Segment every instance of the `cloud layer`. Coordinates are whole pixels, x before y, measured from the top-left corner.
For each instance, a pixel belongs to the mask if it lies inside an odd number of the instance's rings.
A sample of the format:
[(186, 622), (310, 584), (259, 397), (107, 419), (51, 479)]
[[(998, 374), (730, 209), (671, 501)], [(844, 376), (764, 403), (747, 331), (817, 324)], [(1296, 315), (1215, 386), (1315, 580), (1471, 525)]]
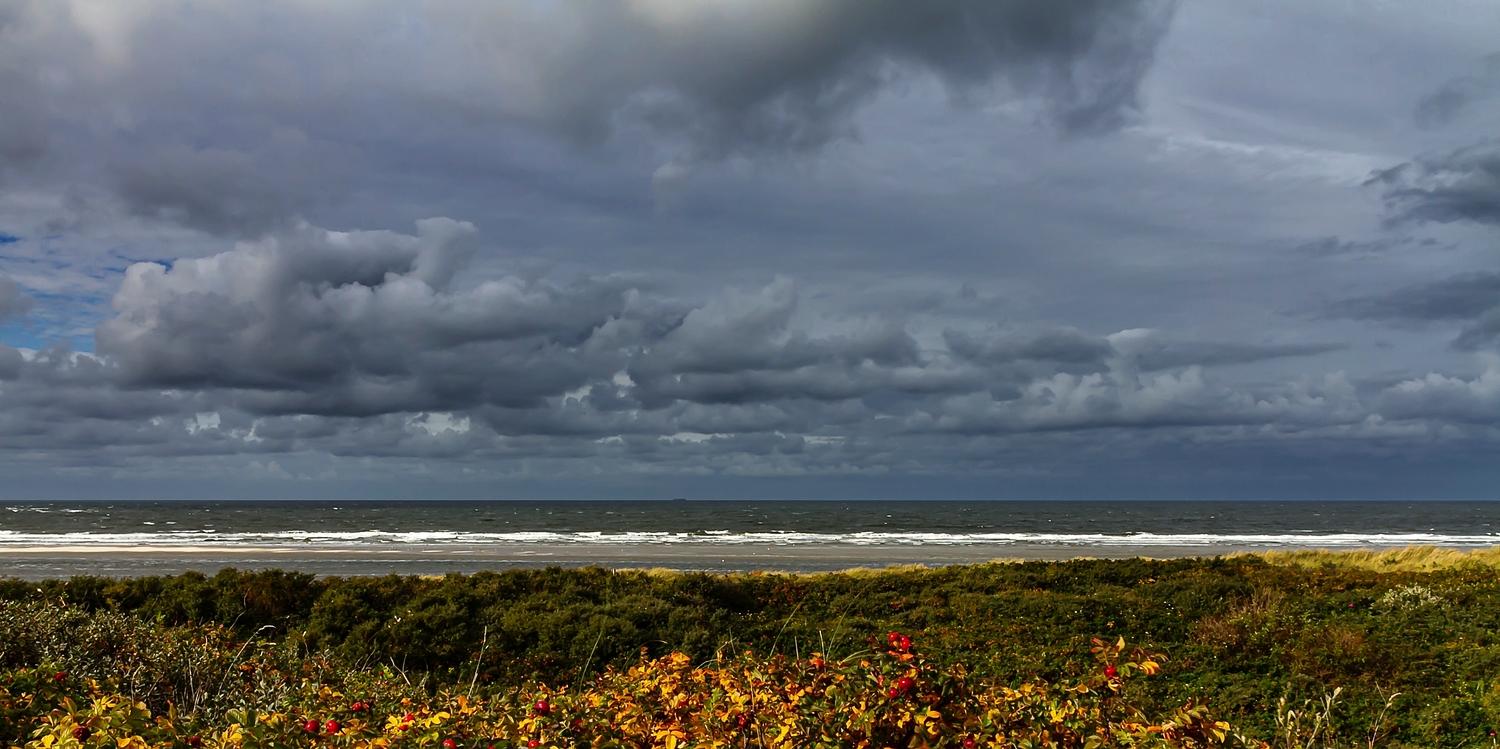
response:
[(1454, 15), (1391, 3), (1128, 0), (692, 0), (399, 2), (395, 0), (0, 0), (0, 472), (38, 482), (116, 478), (150, 488), (187, 476), (323, 487), (357, 482), (569, 485), (700, 480), (723, 494), (780, 476), (783, 494), (824, 492), (836, 476), (931, 493), (911, 477), (947, 486), (1185, 487), (1181, 492), (1298, 484), (1314, 495), (1404, 464), (1430, 475), (1485, 475), (1500, 428), (1493, 355), (1500, 346), (1500, 284), (1493, 253), (1500, 220), (1493, 65), (1500, 5), (1464, 0)]
[[(442, 217), (419, 221), (414, 235), (383, 231), (334, 232), (303, 224), (209, 257), (131, 266), (97, 335), (98, 353), (5, 350), (0, 393), (0, 446), (133, 461), (155, 456), (307, 455), (456, 460), (463, 464), (534, 458), (667, 470), (733, 470), (768, 475), (862, 472), (905, 452), (921, 467), (912, 446), (1025, 435), (1149, 429), (1169, 442), (1241, 441), (1270, 433), (1315, 435), (1324, 432), (1430, 439), (1432, 423), (1488, 423), (1500, 407), (1494, 360), (1474, 379), (1431, 374), (1364, 393), (1342, 373), (1244, 388), (1214, 374), (1222, 368), (1337, 351), (1341, 345), (1177, 341), (1159, 331), (1136, 329), (1101, 335), (1059, 326), (994, 328), (981, 332), (944, 331), (937, 346), (921, 344), (900, 320), (865, 315), (836, 332), (810, 333), (796, 282), (784, 276), (759, 289), (727, 288), (697, 305), (655, 293), (639, 279), (591, 276), (566, 285), (514, 276), (464, 283), (465, 270), (478, 242), (474, 226)], [(989, 459), (959, 454), (944, 462), (984, 471)]]

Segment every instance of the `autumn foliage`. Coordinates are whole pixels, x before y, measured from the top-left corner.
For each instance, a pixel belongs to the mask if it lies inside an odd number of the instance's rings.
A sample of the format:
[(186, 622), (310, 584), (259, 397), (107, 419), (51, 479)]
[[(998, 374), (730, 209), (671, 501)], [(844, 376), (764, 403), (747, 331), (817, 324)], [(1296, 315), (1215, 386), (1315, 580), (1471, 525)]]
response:
[(220, 716), (180, 715), (174, 707), (154, 716), (144, 704), (119, 696), (110, 683), (72, 681), (65, 675), (34, 669), (10, 672), (0, 690), (0, 718), (28, 723), (27, 749), (106, 749), (270, 747), (429, 748), (676, 747), (1001, 747), (1019, 749), (1101, 749), (1105, 747), (1212, 747), (1244, 741), (1196, 705), (1185, 705), (1162, 715), (1149, 714), (1128, 699), (1130, 682), (1158, 673), (1160, 656), (1117, 642), (1093, 641), (1094, 673), (1071, 684), (1050, 684), (1040, 680), (1008, 685), (972, 681), (961, 665), (934, 666), (908, 634), (892, 633), (887, 640), (846, 658), (769, 656), (729, 646), (702, 664), (679, 652), (602, 672), (583, 685), (561, 687), (533, 684), (477, 698), (457, 686), (430, 694), (392, 678), (385, 667), (342, 676), (338, 685), (321, 682), (316, 662), (288, 671), (265, 664), (247, 663), (242, 689), (263, 692), (267, 683), (282, 685), (274, 704), (225, 710)]

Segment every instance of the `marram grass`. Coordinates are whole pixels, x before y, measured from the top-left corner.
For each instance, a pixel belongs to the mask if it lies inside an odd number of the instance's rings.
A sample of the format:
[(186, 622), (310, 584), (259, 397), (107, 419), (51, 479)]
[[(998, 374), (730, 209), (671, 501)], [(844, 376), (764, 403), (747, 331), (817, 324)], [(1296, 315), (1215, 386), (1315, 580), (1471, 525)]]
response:
[(1354, 569), (1378, 572), (1430, 572), (1469, 567), (1489, 568), (1500, 567), (1500, 546), (1465, 551), (1426, 545), (1415, 545), (1401, 548), (1381, 550), (1353, 550), (1333, 551), (1321, 550), (1271, 551), (1235, 556), (1253, 556), (1271, 564), (1307, 568)]

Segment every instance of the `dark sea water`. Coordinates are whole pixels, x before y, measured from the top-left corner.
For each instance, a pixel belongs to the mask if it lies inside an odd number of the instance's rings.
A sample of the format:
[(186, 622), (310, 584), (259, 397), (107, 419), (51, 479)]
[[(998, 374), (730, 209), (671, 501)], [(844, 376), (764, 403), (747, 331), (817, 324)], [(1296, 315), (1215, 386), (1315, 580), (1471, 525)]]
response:
[(122, 575), (239, 568), (284, 567), (326, 574), (425, 574), (558, 564), (717, 570), (821, 570), (894, 564), (947, 564), (1003, 558), (1037, 558), (1211, 555), (1250, 550), (1387, 548), (1421, 544), (1470, 549), (1500, 544), (1500, 502), (1155, 502), (731, 501), (267, 502), (172, 502), (8, 503), (0, 511), (0, 575), (37, 578), (87, 574)]

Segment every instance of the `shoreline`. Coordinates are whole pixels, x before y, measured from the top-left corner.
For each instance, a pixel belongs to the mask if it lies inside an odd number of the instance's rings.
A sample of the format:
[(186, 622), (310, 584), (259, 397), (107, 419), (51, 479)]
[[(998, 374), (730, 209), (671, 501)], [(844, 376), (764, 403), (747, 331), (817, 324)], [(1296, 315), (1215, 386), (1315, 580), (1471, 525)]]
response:
[[(736, 573), (755, 572), (814, 573), (915, 565), (930, 567), (997, 562), (1062, 561), (1077, 559), (1178, 559), (1260, 554), (1389, 552), (1412, 547), (1406, 545), (1346, 547), (1283, 544), (1127, 545), (1036, 544), (943, 546), (762, 545), (725, 546), (616, 544), (530, 544), (443, 545), (415, 544), (357, 548), (313, 545), (205, 546), (106, 545), (0, 546), (0, 577), (40, 580), (89, 575), (116, 578), (196, 572), (211, 574), (229, 566), (243, 570), (283, 569), (325, 576), (437, 575), (523, 568), (597, 566), (615, 569), (661, 569), (685, 572)], [(1449, 553), (1472, 553), (1484, 547), (1426, 547)]]

